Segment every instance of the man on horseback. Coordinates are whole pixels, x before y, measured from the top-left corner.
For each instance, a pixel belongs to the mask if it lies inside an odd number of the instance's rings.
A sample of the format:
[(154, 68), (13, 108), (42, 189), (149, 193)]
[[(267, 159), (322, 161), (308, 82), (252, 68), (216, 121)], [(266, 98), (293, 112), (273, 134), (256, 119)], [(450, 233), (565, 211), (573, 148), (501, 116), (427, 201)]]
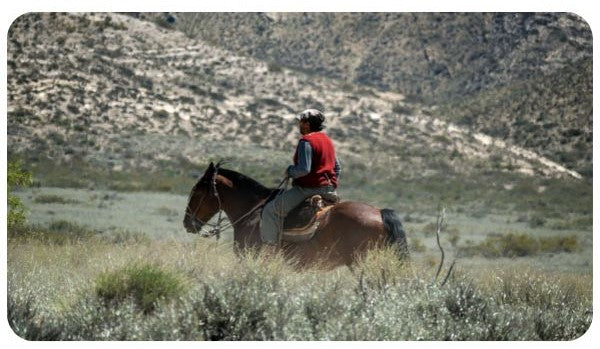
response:
[(341, 169), (335, 153), (334, 145), (330, 138), (322, 131), (325, 118), (321, 111), (314, 109), (308, 109), (296, 116), (299, 126), (299, 130), (302, 135), (298, 143), (294, 157), (294, 164), (289, 166), (285, 172), (285, 178), (293, 178), (292, 187), (284, 191), (274, 199), (265, 205), (262, 214), (262, 218), (260, 227), (262, 241), (268, 244), (277, 244), (283, 219), (291, 210), (307, 198), (316, 195), (320, 195), (325, 199), (332, 201), (337, 201), (336, 188)]

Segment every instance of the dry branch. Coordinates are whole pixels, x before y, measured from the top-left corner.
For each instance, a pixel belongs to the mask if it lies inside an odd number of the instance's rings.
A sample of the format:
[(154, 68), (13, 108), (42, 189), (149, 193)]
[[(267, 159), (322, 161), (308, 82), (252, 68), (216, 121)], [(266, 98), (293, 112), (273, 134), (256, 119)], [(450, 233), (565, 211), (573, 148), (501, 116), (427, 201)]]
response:
[[(444, 250), (441, 245), (440, 240), (440, 234), (444, 223), (445, 217), (445, 208), (442, 208), (438, 213), (436, 221), (436, 241), (438, 246), (441, 253), (441, 258), (434, 278), (431, 284), (435, 284), (438, 278), (443, 266), (445, 258), (445, 254)], [(454, 259), (451, 264), (451, 265), (443, 279), (439, 287), (443, 287), (446, 283), (452, 271), (456, 261), (456, 259)]]
[(436, 282), (440, 273), (444, 262), (445, 256), (445, 254), (440, 242), (440, 234), (441, 230), (445, 217), (445, 208), (442, 208), (438, 213), (436, 221), (436, 241), (441, 253), (441, 259), (434, 278), (432, 283)]

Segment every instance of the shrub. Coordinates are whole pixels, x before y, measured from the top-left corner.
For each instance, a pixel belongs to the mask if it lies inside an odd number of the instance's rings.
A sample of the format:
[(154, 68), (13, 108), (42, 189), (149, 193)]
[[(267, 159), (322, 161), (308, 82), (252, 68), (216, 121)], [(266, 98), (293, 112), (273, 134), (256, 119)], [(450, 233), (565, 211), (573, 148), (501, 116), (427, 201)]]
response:
[(483, 241), (478, 244), (473, 244), (471, 243), (460, 249), (461, 253), (468, 255), (475, 255), (479, 254), (489, 258), (504, 257), (520, 257), (530, 255), (534, 253), (538, 250), (537, 242), (526, 234), (509, 233), (509, 234), (497, 236), (489, 236)]
[(464, 246), (459, 249), (460, 253), (469, 256), (475, 255), (479, 254), (489, 258), (504, 257), (521, 257), (533, 255), (540, 253), (561, 252), (573, 252), (579, 249), (579, 244), (576, 235), (533, 238), (523, 233), (507, 233), (509, 234), (489, 236), (483, 241), (478, 244), (470, 243)]
[(179, 212), (169, 207), (162, 206), (157, 209), (156, 209), (155, 213), (159, 215), (170, 217), (177, 216)]
[(34, 202), (44, 204), (50, 204), (54, 203), (63, 204), (78, 203), (79, 201), (71, 199), (67, 199), (60, 196), (59, 195), (47, 194), (48, 195), (43, 195), (37, 196), (34, 201)]
[(570, 235), (568, 236), (559, 236), (540, 238), (540, 250), (544, 252), (576, 252), (579, 248), (579, 243), (575, 235)]
[(165, 110), (161, 110), (163, 109), (159, 110), (155, 110), (153, 114), (153, 117), (159, 119), (166, 119), (169, 117), (169, 113)]
[(532, 255), (539, 248), (535, 239), (525, 234), (507, 233), (509, 234), (496, 238), (489, 239), (490, 246), (496, 245), (496, 250), (499, 251), (501, 256), (511, 257), (520, 256), (518, 257)]
[(267, 66), (269, 72), (274, 73), (278, 73), (282, 72), (283, 69), (282, 68), (278, 63), (274, 62), (269, 62)]
[(435, 235), (437, 228), (437, 227), (436, 223), (432, 222), (431, 222), (423, 226), (422, 231), (425, 236), (430, 236)]
[(584, 215), (586, 216), (577, 217), (569, 219), (554, 220), (547, 226), (551, 229), (556, 230), (564, 230), (575, 229), (584, 230), (591, 229), (592, 225), (592, 215)]
[(152, 78), (146, 77), (138, 77), (138, 79), (137, 79), (141, 87), (145, 88), (148, 90), (153, 90), (154, 85), (153, 82)]
[(106, 272), (100, 275), (96, 281), (95, 292), (98, 298), (107, 304), (118, 304), (128, 299), (133, 299), (137, 306), (146, 313), (150, 313), (154, 310), (157, 303), (162, 300), (174, 299), (182, 294), (183, 288), (183, 282), (178, 276), (155, 265), (137, 263), (112, 272)]
[(397, 103), (398, 104), (394, 104), (392, 108), (392, 112), (401, 115), (409, 115), (413, 113), (415, 111), (410, 107), (408, 106), (403, 104)]
[(7, 220), (9, 229), (15, 227), (24, 225), (26, 222), (26, 209), (19, 198), (12, 194), (15, 188), (29, 186), (32, 184), (32, 174), (21, 167), (22, 166), (20, 161), (9, 161), (8, 166), (7, 178), (8, 190), (8, 213)]
[(460, 234), (459, 230), (455, 227), (454, 227), (450, 229), (449, 229), (447, 233), (449, 242), (451, 243), (452, 247), (456, 247), (460, 238)]
[(543, 217), (539, 215), (533, 215), (532, 217), (531, 215), (529, 222), (529, 226), (533, 228), (545, 226), (543, 225), (546, 223), (546, 219)]
[(416, 252), (424, 252), (426, 249), (425, 245), (423, 243), (420, 239), (416, 237), (412, 237), (410, 240), (411, 242), (409, 245), (410, 250)]
[(77, 105), (73, 104), (69, 104), (68, 106), (67, 104), (67, 109), (71, 114), (75, 114), (76, 115), (80, 113), (79, 107)]
[[(475, 279), (459, 265), (443, 287), (431, 283), (431, 270), (399, 261), (392, 248), (369, 252), (351, 271), (346, 269), (331, 271), (309, 270), (295, 272), (279, 258), (268, 258), (263, 254), (246, 253), (232, 263), (233, 253), (219, 259), (225, 250), (200, 243), (162, 242), (152, 246), (171, 258), (180, 258), (174, 265), (189, 276), (194, 288), (173, 302), (150, 303), (153, 310), (144, 312), (137, 295), (174, 284), (169, 278), (181, 279), (155, 265), (137, 264), (103, 274), (105, 287), (100, 288), (100, 276), (92, 294), (87, 291), (87, 269), (69, 268), (69, 277), (56, 280), (54, 273), (63, 273), (65, 262), (76, 263), (66, 248), (49, 251), (43, 247), (32, 250), (43, 254), (31, 256), (31, 246), (14, 246), (23, 249), (9, 260), (8, 289), (8, 322), (21, 337), (32, 340), (50, 339), (59, 340), (572, 340), (586, 332), (592, 320), (592, 276), (529, 272), (521, 267), (515, 270), (484, 270), (482, 276)], [(64, 280), (74, 281), (73, 286), (85, 292), (73, 292), (66, 303), (61, 301), (65, 287), (55, 287)], [(150, 250), (128, 246), (106, 251), (114, 255), (140, 253), (145, 254)], [(22, 275), (31, 271), (31, 258), (45, 264), (33, 278)], [(173, 297), (152, 295), (151, 299), (173, 299)], [(56, 259), (57, 252), (65, 258)], [(56, 307), (57, 301), (66, 306)]]
[(169, 14), (165, 14), (165, 15), (156, 16), (154, 19), (154, 23), (158, 26), (162, 28), (169, 29), (173, 29), (175, 24), (176, 20), (174, 16)]
[(151, 241), (147, 234), (140, 232), (134, 232), (126, 230), (117, 230), (106, 234), (108, 235), (103, 235), (103, 239), (111, 243), (124, 245), (129, 244), (138, 244), (136, 245), (146, 244)]
[(13, 238), (39, 241), (48, 244), (61, 245), (80, 242), (92, 238), (99, 233), (86, 227), (78, 225), (74, 223), (62, 220), (52, 222), (48, 227), (46, 227), (35, 225), (24, 225), (14, 228), (9, 233), (9, 238)]
[[(39, 321), (38, 317), (40, 316), (35, 299), (36, 294), (30, 293), (18, 293), (8, 292), (7, 303), (7, 312), (8, 322), (13, 331), (19, 336), (28, 340), (56, 340), (60, 339), (61, 331), (60, 326), (55, 326), (55, 321)], [(9, 289), (12, 287), (9, 284)]]

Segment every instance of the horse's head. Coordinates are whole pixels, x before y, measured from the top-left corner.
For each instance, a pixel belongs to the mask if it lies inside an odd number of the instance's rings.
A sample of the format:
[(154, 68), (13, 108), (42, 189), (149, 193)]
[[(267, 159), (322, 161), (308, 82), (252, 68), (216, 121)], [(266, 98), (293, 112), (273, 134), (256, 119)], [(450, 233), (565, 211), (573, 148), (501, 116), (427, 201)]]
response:
[(204, 174), (191, 190), (185, 213), (183, 224), (188, 233), (199, 233), (203, 225), (215, 215), (220, 209), (218, 194), (216, 190), (216, 180), (219, 164), (215, 165), (211, 162)]

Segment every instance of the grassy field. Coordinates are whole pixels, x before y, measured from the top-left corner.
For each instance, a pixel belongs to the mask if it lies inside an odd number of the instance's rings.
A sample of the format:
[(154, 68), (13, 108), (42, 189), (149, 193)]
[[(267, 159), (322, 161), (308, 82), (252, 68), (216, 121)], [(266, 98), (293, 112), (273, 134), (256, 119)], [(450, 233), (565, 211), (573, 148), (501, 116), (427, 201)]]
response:
[(66, 188), (31, 188), (17, 194), (22, 198), (25, 205), (30, 208), (30, 222), (46, 226), (55, 222), (66, 221), (101, 232), (126, 232), (143, 233), (151, 237), (160, 239), (174, 237), (181, 239), (188, 237), (184, 232), (182, 227), (183, 215), (188, 196), (165, 193), (139, 192), (119, 192), (112, 190), (97, 190)]
[[(467, 173), (455, 172), (445, 164), (428, 159), (428, 167), (434, 174), (425, 175), (414, 169), (410, 170), (404, 160), (391, 159), (386, 154), (370, 156), (366, 162), (364, 155), (342, 154), (342, 175), (340, 181), (340, 193), (343, 199), (366, 201), (378, 206), (394, 208), (414, 218), (434, 216), (439, 205), (443, 205), (450, 212), (479, 219), (488, 215), (501, 215), (534, 226), (556, 230), (592, 230), (592, 180), (559, 179), (517, 174), (477, 162), (454, 159), (468, 169)], [(270, 187), (274, 187), (281, 181), (281, 170), (291, 161), (289, 152), (260, 148), (250, 150), (233, 146), (229, 151), (201, 146), (197, 151), (203, 155), (203, 162), (191, 162), (182, 157), (175, 160), (166, 160), (150, 168), (120, 165), (121, 169), (115, 170), (111, 164), (90, 162), (75, 158), (68, 162), (58, 162), (41, 156), (36, 158), (26, 154), (10, 154), (9, 158), (22, 158), (34, 175), (34, 183), (36, 187), (82, 188), (90, 190), (104, 190), (114, 192), (149, 192), (188, 195), (190, 189), (211, 161), (228, 160), (225, 167), (243, 173)], [(147, 142), (146, 147), (151, 148), (152, 144)], [(178, 204), (177, 210), (184, 209)]]
[[(469, 211), (459, 212), (447, 212), (445, 228), (442, 235), (442, 242), (450, 253), (461, 257), (461, 263), (476, 268), (486, 268), (495, 264), (518, 263), (542, 270), (568, 272), (580, 274), (591, 273), (592, 257), (592, 230), (572, 227), (554, 227), (549, 223), (534, 225), (529, 218), (517, 213), (491, 214), (487, 213), (476, 215)], [(62, 228), (60, 223), (71, 223), (78, 227), (104, 235), (119, 234), (136, 234), (159, 240), (172, 239), (189, 242), (197, 238), (184, 231), (182, 223), (187, 196), (177, 194), (149, 192), (119, 192), (111, 190), (95, 190), (71, 188), (50, 188), (43, 187), (26, 189), (16, 193), (30, 210), (29, 221), (36, 226)], [(399, 211), (408, 234), (409, 244), (414, 247), (416, 255), (431, 261), (438, 254), (434, 236), (435, 212), (406, 212), (400, 207), (391, 206)], [(500, 254), (494, 258), (482, 258), (488, 250), (482, 244), (491, 239), (509, 234), (520, 235), (532, 239), (514, 242), (521, 249), (525, 248), (526, 252), (515, 261)], [(558, 246), (555, 250), (538, 251), (531, 240), (561, 238), (574, 238), (574, 247), (566, 253)], [(222, 237), (224, 243), (232, 240), (232, 230), (226, 230)]]
[(260, 254), (238, 257), (232, 251), (230, 231), (219, 241), (199, 238), (185, 233), (181, 223), (187, 196), (181, 194), (97, 189), (37, 187), (15, 192), (29, 209), (29, 227), (8, 232), (8, 298), (9, 321), (16, 333), (27, 339), (148, 340), (473, 340), (570, 340), (582, 335), (590, 325), (592, 316), (592, 229), (555, 229), (547, 223), (537, 225), (515, 213), (487, 213), (475, 216), (470, 212), (449, 211), (442, 232), (442, 245), (446, 248), (447, 262), (457, 258), (455, 271), (445, 286), (432, 282), (439, 260), (435, 236), (435, 212), (401, 213), (407, 232), (413, 262), (402, 264), (389, 250), (375, 251), (352, 271), (345, 267), (330, 271), (317, 269), (299, 272), (278, 257), (270, 258)]
[(436, 267), (418, 262), (401, 263), (390, 250), (374, 251), (352, 271), (346, 268), (327, 271), (316, 269), (299, 272), (278, 258), (259, 254), (236, 257), (228, 244), (218, 244), (202, 239), (192, 241), (140, 239), (114, 241), (106, 236), (92, 235), (64, 240), (49, 231), (36, 229), (9, 237), (8, 260), (8, 302), (9, 322), (18, 335), (35, 340), (65, 339), (102, 340), (470, 340), (570, 340), (582, 335), (591, 323), (591, 276), (549, 272), (507, 265), (477, 271), (460, 266), (445, 285), (432, 282)]
[[(167, 172), (113, 171), (74, 162), (70, 168), (39, 163), (33, 167), (35, 185), (13, 192), (29, 210), (27, 227), (8, 231), (8, 300), (9, 322), (17, 334), (27, 339), (138, 340), (481, 340), (571, 340), (585, 333), (592, 320), (592, 241), (591, 182), (537, 178), (488, 171), (462, 178), (451, 173), (421, 180), (369, 175), (386, 172), (381, 164), (366, 169), (348, 160), (341, 194), (344, 199), (355, 199), (398, 210), (403, 220), (411, 253), (411, 263), (402, 263), (389, 251), (375, 251), (351, 271), (346, 267), (330, 271), (315, 269), (300, 272), (280, 259), (260, 255), (236, 256), (232, 251), (232, 232), (227, 230), (219, 241), (188, 235), (181, 226), (188, 192), (195, 180), (190, 171), (203, 172), (198, 164), (162, 166)], [(435, 240), (437, 207), (446, 207), (446, 218), (441, 235), (446, 254), (445, 268), (456, 258), (455, 270), (445, 285), (432, 281), (441, 258)], [(286, 160), (270, 158), (266, 164), (249, 162), (240, 170), (269, 185), (278, 180), (274, 162)]]

